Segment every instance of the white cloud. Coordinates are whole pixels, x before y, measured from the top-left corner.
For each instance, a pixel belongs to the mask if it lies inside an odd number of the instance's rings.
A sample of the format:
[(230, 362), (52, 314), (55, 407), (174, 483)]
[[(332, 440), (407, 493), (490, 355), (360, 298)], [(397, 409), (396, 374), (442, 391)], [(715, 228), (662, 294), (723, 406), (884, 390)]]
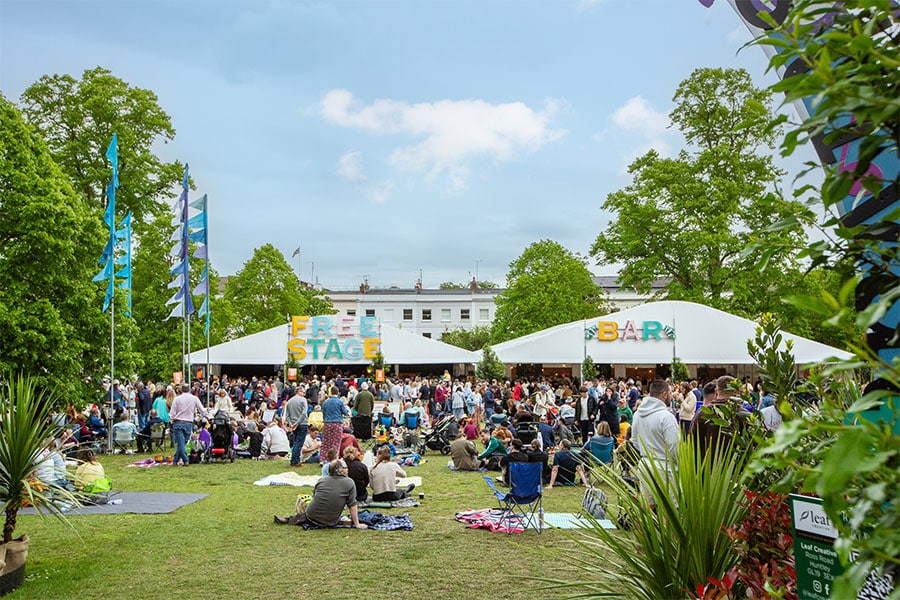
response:
[(362, 164), (362, 154), (358, 151), (348, 151), (339, 158), (337, 165), (337, 174), (342, 178), (352, 182), (361, 182), (366, 180)]
[(627, 101), (624, 105), (615, 110), (612, 117), (613, 123), (620, 128), (630, 131), (634, 131), (649, 136), (658, 135), (666, 131), (670, 123), (668, 116), (655, 110), (650, 106), (649, 102), (640, 96), (635, 96)]
[(370, 187), (369, 194), (370, 199), (373, 203), (380, 204), (384, 204), (392, 194), (395, 188), (394, 184), (390, 179), (379, 183)]
[(537, 111), (520, 102), (493, 104), (480, 100), (444, 100), (415, 104), (387, 99), (376, 100), (368, 105), (361, 105), (348, 90), (336, 89), (328, 92), (321, 98), (319, 114), (327, 121), (342, 127), (361, 129), (377, 135), (401, 135), (421, 139), (419, 143), (397, 147), (390, 155), (390, 163), (401, 168), (426, 171), (431, 178), (443, 174), (448, 176), (454, 187), (464, 187), (468, 172), (468, 162), (479, 157), (489, 157), (499, 161), (509, 161), (519, 152), (534, 152), (546, 144), (560, 138), (565, 132), (550, 129), (549, 122), (558, 109), (558, 102), (547, 100), (544, 110)]

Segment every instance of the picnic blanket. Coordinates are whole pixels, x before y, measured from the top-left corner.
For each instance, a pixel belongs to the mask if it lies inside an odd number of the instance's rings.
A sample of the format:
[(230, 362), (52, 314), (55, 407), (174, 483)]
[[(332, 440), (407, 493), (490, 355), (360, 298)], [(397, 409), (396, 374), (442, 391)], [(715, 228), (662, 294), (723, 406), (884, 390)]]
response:
[[(314, 486), (322, 476), (320, 475), (300, 475), (293, 471), (286, 472), (267, 476), (255, 481), (253, 485), (260, 486), (293, 486), (297, 487)], [(415, 477), (398, 478), (398, 487), (404, 488), (411, 483), (415, 484), (417, 488), (422, 486), (422, 477)]]
[(483, 528), (493, 532), (514, 533), (520, 533), (524, 532), (524, 521), (520, 515), (515, 514), (507, 516), (503, 510), (498, 508), (484, 509), (459, 512), (455, 514), (455, 519), (460, 522), (464, 523), (469, 528)]
[[(411, 519), (408, 514), (391, 516), (365, 510), (361, 510), (358, 514), (359, 521), (366, 524), (369, 529), (380, 530), (402, 530), (411, 531), (413, 527)], [(344, 523), (334, 526), (324, 526), (309, 522), (302, 523), (303, 529), (307, 530), (341, 528), (350, 528), (350, 525)]]
[[(572, 513), (544, 513), (544, 525), (550, 528), (565, 529), (587, 528), (591, 526), (588, 520)], [(616, 525), (610, 520), (605, 519), (601, 519), (597, 521), (604, 529), (617, 529)]]
[[(181, 507), (199, 501), (210, 494), (171, 493), (167, 492), (113, 492), (108, 499), (114, 503), (96, 505), (74, 506), (64, 510), (68, 515), (119, 514), (127, 513), (148, 514), (161, 514), (170, 513)], [(33, 507), (20, 509), (19, 514), (38, 514), (37, 510)]]

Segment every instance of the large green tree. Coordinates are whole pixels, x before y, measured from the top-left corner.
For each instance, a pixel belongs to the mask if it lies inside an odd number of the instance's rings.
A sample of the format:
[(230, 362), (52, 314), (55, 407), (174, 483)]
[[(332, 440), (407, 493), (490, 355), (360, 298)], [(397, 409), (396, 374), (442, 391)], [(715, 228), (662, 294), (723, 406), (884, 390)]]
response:
[(282, 253), (269, 243), (254, 250), (253, 255), (236, 275), (228, 279), (225, 290), (225, 297), (235, 317), (226, 334), (226, 338), (233, 339), (261, 331), (287, 322), (288, 315), (311, 315), (330, 314), (334, 312), (330, 299), (320, 291), (303, 287)]
[(510, 263), (510, 270), (507, 275), (507, 288), (496, 297), (497, 308), (492, 326), (492, 342), (497, 343), (559, 324), (595, 316), (606, 311), (600, 288), (594, 283), (583, 258), (573, 253), (556, 242), (548, 240), (541, 240), (528, 246), (519, 257)]
[(101, 313), (102, 292), (91, 280), (97, 269), (97, 259), (102, 249), (103, 230), (101, 224), (55, 163), (40, 135), (27, 123), (13, 104), (0, 95), (0, 282), (0, 371), (17, 370), (35, 377), (40, 383), (75, 394), (81, 379), (104, 363), (103, 342), (109, 336), (108, 317)]
[[(744, 70), (701, 68), (680, 84), (674, 96), (675, 107), (669, 115), (690, 146), (675, 158), (664, 158), (652, 149), (628, 167), (634, 181), (624, 189), (610, 194), (601, 207), (613, 214), (611, 224), (597, 237), (591, 252), (599, 264), (623, 264), (618, 277), (622, 285), (648, 292), (653, 279), (669, 278), (664, 294), (666, 298), (695, 301), (749, 316), (779, 307), (781, 291), (800, 275), (793, 248), (796, 241), (805, 239), (803, 226), (812, 216), (800, 202), (784, 199), (774, 191), (782, 173), (774, 166), (770, 153), (777, 136), (769, 92), (755, 88)], [(766, 233), (766, 245), (750, 248), (758, 231), (791, 216), (797, 219), (789, 226)]]
[[(129, 366), (149, 377), (168, 376), (181, 365), (181, 323), (176, 319), (165, 321), (168, 311), (165, 302), (171, 291), (166, 289), (171, 261), (168, 252), (171, 246), (168, 207), (177, 194), (183, 171), (183, 164), (162, 161), (154, 151), (154, 145), (172, 140), (176, 134), (171, 121), (152, 91), (133, 86), (99, 67), (84, 71), (80, 79), (67, 74), (43, 76), (22, 94), (21, 103), (23, 112), (44, 138), (54, 159), (61, 167), (77, 193), (94, 212), (99, 222), (103, 209), (103, 191), (110, 176), (109, 165), (104, 156), (113, 132), (118, 135), (119, 185), (117, 193), (117, 220), (121, 220), (129, 210), (133, 212), (133, 322), (117, 313), (117, 354), (129, 361)], [(100, 231), (97, 243), (102, 247), (104, 232)]]
[(117, 208), (123, 217), (128, 211), (134, 212), (136, 229), (149, 222), (146, 216), (159, 214), (166, 206), (159, 201), (171, 197), (173, 186), (181, 180), (183, 164), (163, 162), (153, 151), (153, 144), (174, 140), (175, 132), (170, 118), (159, 105), (157, 97), (152, 91), (132, 86), (105, 69), (99, 67), (85, 71), (79, 81), (70, 75), (45, 75), (25, 90), (21, 98), (22, 109), (30, 123), (37, 127), (47, 144), (53, 157), (70, 179), (75, 189), (91, 205), (102, 211), (103, 192), (111, 174), (104, 154), (114, 132), (118, 135), (118, 147), (120, 188), (117, 192)]

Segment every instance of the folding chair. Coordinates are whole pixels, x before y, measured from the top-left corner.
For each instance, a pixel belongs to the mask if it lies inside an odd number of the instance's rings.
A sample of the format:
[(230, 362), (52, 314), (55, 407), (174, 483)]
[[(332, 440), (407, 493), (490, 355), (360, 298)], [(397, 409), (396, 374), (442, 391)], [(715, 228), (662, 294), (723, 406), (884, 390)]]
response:
[(587, 458), (595, 464), (602, 464), (611, 465), (613, 462), (613, 442), (602, 443), (591, 440), (589, 444), (589, 450)]
[(148, 447), (149, 451), (165, 452), (165, 450), (167, 427), (166, 423), (153, 423), (150, 427), (150, 431)]
[(133, 451), (136, 444), (136, 437), (134, 431), (131, 429), (120, 428), (114, 426), (111, 431), (113, 438), (114, 449), (121, 449), (123, 453), (127, 453), (128, 449)]
[(483, 478), (492, 490), (502, 512), (500, 523), (507, 522), (507, 532), (512, 533), (511, 523), (515, 517), (521, 518), (524, 529), (534, 527), (540, 534), (544, 525), (539, 515), (542, 511), (542, 488), (541, 483), (542, 463), (522, 463), (514, 462), (508, 464), (510, 483), (510, 492), (502, 492), (496, 488), (495, 484), (491, 477), (485, 476)]

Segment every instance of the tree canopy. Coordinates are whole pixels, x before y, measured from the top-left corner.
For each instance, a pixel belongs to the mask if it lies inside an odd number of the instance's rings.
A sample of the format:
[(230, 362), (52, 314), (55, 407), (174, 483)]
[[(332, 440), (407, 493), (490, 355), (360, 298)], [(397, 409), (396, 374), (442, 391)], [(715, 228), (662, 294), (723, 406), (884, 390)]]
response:
[(497, 343), (559, 324), (595, 316), (606, 311), (601, 290), (593, 281), (583, 259), (552, 240), (541, 240), (528, 246), (519, 257), (510, 263), (510, 270), (507, 275), (507, 288), (496, 297), (497, 308), (491, 334), (492, 342)]
[(254, 250), (253, 255), (236, 275), (228, 279), (225, 290), (225, 298), (236, 317), (225, 335), (226, 339), (235, 339), (285, 323), (288, 315), (313, 315), (330, 314), (334, 312), (330, 299), (320, 291), (303, 287), (282, 253), (270, 243)]
[[(769, 92), (755, 88), (744, 70), (703, 68), (696, 70), (676, 90), (671, 118), (691, 147), (674, 158), (663, 158), (653, 149), (629, 165), (633, 180), (625, 189), (611, 193), (601, 207), (614, 215), (608, 227), (597, 237), (591, 251), (598, 264), (624, 264), (618, 275), (620, 284), (647, 292), (653, 279), (669, 278), (664, 297), (699, 302), (740, 314), (754, 315), (778, 305), (784, 289), (801, 273), (795, 260), (794, 242), (805, 239), (803, 225), (809, 222), (812, 214), (799, 202), (782, 198), (774, 189), (782, 173), (775, 167), (769, 154), (777, 135)], [(765, 245), (751, 248), (759, 231), (791, 216), (796, 221), (780, 230), (766, 232)]]
[(108, 70), (99, 67), (85, 71), (79, 81), (70, 75), (45, 75), (25, 90), (21, 98), (22, 109), (28, 121), (36, 127), (46, 142), (54, 159), (70, 179), (75, 190), (96, 210), (102, 210), (103, 192), (111, 174), (104, 154), (114, 132), (119, 136), (119, 173), (120, 187), (117, 193), (117, 207), (123, 216), (129, 211), (133, 211), (136, 229), (141, 230), (140, 224), (147, 222), (146, 216), (156, 214), (166, 208), (158, 202), (169, 197), (173, 186), (181, 180), (184, 165), (162, 161), (152, 150), (154, 143), (171, 141), (176, 134), (170, 118), (159, 105), (157, 97), (152, 91), (135, 87), (116, 77)]
[(483, 348), (485, 344), (489, 343), (491, 338), (491, 330), (490, 326), (476, 326), (469, 329), (465, 328), (461, 328), (445, 331), (441, 336), (440, 341), (462, 348), (473, 351)]
[(86, 375), (104, 362), (103, 339), (108, 340), (108, 321), (99, 309), (102, 304), (102, 292), (91, 282), (102, 246), (103, 231), (100, 222), (76, 193), (52, 157), (40, 135), (27, 123), (13, 104), (0, 95), (0, 280), (4, 281), (0, 289), (0, 371), (19, 371), (35, 376), (41, 385), (72, 392)]

